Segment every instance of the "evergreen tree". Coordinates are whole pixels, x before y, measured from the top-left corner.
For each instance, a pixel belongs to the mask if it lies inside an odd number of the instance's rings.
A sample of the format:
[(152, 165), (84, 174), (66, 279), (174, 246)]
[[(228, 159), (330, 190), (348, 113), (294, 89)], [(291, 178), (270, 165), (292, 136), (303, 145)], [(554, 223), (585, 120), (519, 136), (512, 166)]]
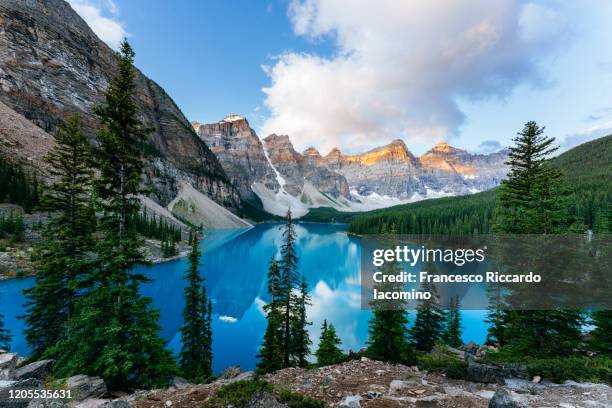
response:
[(417, 309), (416, 319), (414, 325), (410, 331), (413, 343), (417, 350), (429, 352), (437, 341), (441, 339), (444, 333), (444, 327), (446, 316), (439, 306), (439, 298), (434, 284), (426, 281), (422, 286), (422, 291), (431, 293), (431, 298), (420, 300)]
[[(283, 368), (292, 366), (292, 352), (294, 349), (294, 343), (292, 340), (292, 323), (294, 316), (297, 299), (293, 289), (299, 288), (300, 282), (300, 277), (297, 269), (298, 259), (295, 246), (296, 234), (290, 209), (286, 213), (285, 229), (283, 233), (284, 242), (281, 248), (281, 259), (279, 263), (281, 274), (279, 286), (279, 296), (281, 304), (282, 323), (281, 328), (281, 348), (283, 352)], [(293, 331), (296, 331), (294, 326)]]
[(183, 376), (193, 382), (203, 382), (212, 376), (211, 359), (211, 332), (210, 323), (211, 315), (210, 306), (199, 270), (200, 254), (198, 235), (193, 233), (193, 238), (190, 244), (192, 248), (189, 257), (189, 267), (184, 276), (188, 283), (185, 289), (185, 305), (183, 313), (184, 322), (180, 330), (182, 343), (182, 347), (179, 358), (179, 366)]
[(40, 252), (34, 286), (24, 291), (26, 298), (25, 337), (31, 350), (31, 358), (54, 357), (47, 350), (65, 335), (67, 319), (74, 313), (77, 294), (83, 283), (87, 270), (91, 265), (88, 254), (93, 248), (92, 234), (95, 228), (95, 215), (90, 201), (93, 172), (91, 168), (91, 145), (80, 129), (80, 121), (78, 115), (72, 115), (65, 126), (61, 126), (55, 137), (56, 143), (44, 159), (50, 166), (50, 173), (55, 181), (48, 189), (42, 200), (42, 208), (56, 214), (45, 227), (39, 248)]
[[(406, 302), (399, 300), (390, 301), (374, 299), (371, 303), (373, 315), (369, 323), (367, 350), (367, 356), (375, 360), (412, 365), (416, 364), (416, 357), (414, 350), (409, 341), (409, 331), (407, 327), (408, 321), (405, 310)], [(379, 270), (384, 276), (401, 274), (401, 267), (397, 261), (383, 263)], [(401, 283), (384, 282), (376, 284), (375, 288), (380, 291), (400, 291), (404, 288)]]
[(307, 292), (308, 286), (304, 274), (302, 276), (299, 295), (296, 299), (295, 309), (292, 314), (291, 329), (291, 333), (292, 339), (291, 344), (292, 348), (291, 352), (293, 360), (293, 365), (300, 367), (307, 367), (308, 363), (307, 358), (310, 353), (310, 347), (312, 343), (310, 339), (309, 334), (306, 327), (312, 323), (307, 322), (306, 307), (311, 304), (311, 299)]
[(460, 347), (463, 343), (461, 337), (462, 333), (461, 322), (460, 308), (460, 304), (459, 297), (455, 296), (450, 298), (450, 306), (449, 310), (447, 314), (446, 329), (444, 333), (444, 339), (445, 343), (453, 347)]
[(318, 349), (315, 353), (317, 360), (317, 364), (320, 366), (332, 365), (341, 362), (344, 356), (339, 346), (341, 342), (336, 333), (335, 327), (331, 324), (327, 325), (327, 320), (325, 320), (322, 326)]
[(595, 350), (604, 354), (612, 355), (612, 310), (601, 310), (592, 313), (592, 323), (595, 327), (591, 332), (591, 340), (590, 344), (593, 348)]
[(116, 77), (112, 79), (105, 94), (106, 105), (94, 108), (103, 126), (98, 135), (99, 144), (95, 154), (99, 178), (95, 184), (98, 208), (101, 214), (100, 225), (102, 236), (96, 246), (97, 257), (96, 264), (89, 275), (87, 292), (77, 303), (75, 315), (69, 320), (67, 336), (55, 348), (57, 375), (66, 376), (77, 374), (100, 375), (111, 389), (122, 389), (136, 387), (149, 387), (165, 384), (175, 368), (173, 359), (159, 333), (159, 312), (151, 307), (151, 298), (143, 297), (139, 292), (140, 284), (147, 280), (143, 275), (133, 272), (134, 266), (147, 263), (140, 249), (142, 243), (132, 221), (139, 210), (138, 195), (143, 192), (140, 186), (143, 163), (143, 149), (149, 131), (143, 127), (134, 97), (135, 86), (133, 62), (134, 52), (125, 40), (121, 46)]
[[(11, 350), (10, 349), (10, 345), (12, 338), (11, 334), (10, 334), (9, 330), (4, 327), (4, 317), (0, 312), (0, 349), (7, 351)], [(0, 294), (0, 305), (1, 303), (1, 292)]]
[(267, 278), (267, 290), (270, 297), (270, 302), (263, 307), (266, 313), (267, 325), (263, 340), (263, 344), (258, 355), (257, 371), (262, 374), (275, 371), (283, 367), (283, 357), (281, 337), (282, 316), (281, 311), (282, 304), (280, 295), (281, 281), (281, 272), (277, 261), (272, 257), (269, 268)]
[[(507, 163), (510, 167), (508, 178), (504, 180), (498, 194), (498, 203), (495, 213), (494, 230), (499, 233), (510, 234), (548, 234), (561, 233), (568, 229), (567, 202), (568, 193), (562, 173), (547, 162), (547, 157), (558, 149), (554, 144), (554, 139), (543, 135), (544, 129), (533, 122), (528, 122), (523, 129), (514, 140), (515, 146), (510, 148), (509, 159)], [(580, 343), (580, 329), (584, 322), (584, 315), (578, 311), (550, 310), (495, 310), (495, 322), (501, 325), (494, 328), (495, 336), (498, 342), (518, 354), (539, 356), (562, 355), (571, 352)], [(534, 252), (532, 262), (537, 263), (540, 259), (541, 253)], [(508, 298), (520, 298), (525, 294), (511, 293)], [(509, 253), (506, 258), (513, 257)]]

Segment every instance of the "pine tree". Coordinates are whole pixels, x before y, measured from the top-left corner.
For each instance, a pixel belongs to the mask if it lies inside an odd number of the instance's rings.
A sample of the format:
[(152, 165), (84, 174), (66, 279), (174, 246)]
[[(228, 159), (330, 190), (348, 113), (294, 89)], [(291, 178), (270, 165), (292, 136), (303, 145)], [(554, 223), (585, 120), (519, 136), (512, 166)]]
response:
[(608, 355), (612, 355), (612, 310), (601, 310), (592, 313), (592, 323), (594, 327), (590, 334), (591, 338), (590, 344), (593, 349), (601, 353)]
[(327, 320), (324, 320), (321, 330), (321, 334), (318, 348), (314, 355), (317, 357), (317, 364), (320, 366), (332, 365), (341, 362), (344, 356), (340, 348), (341, 341), (338, 337), (335, 329), (332, 324), (327, 325)]
[(293, 312), (291, 324), (291, 334), (292, 338), (291, 345), (291, 352), (293, 360), (293, 365), (300, 367), (307, 367), (308, 363), (307, 358), (310, 353), (310, 347), (312, 343), (310, 339), (309, 334), (306, 327), (312, 323), (307, 321), (307, 316), (306, 307), (311, 305), (311, 299), (308, 293), (308, 286), (304, 275), (302, 275), (299, 297), (296, 298), (296, 304)]
[[(12, 338), (12, 337), (9, 330), (4, 327), (4, 317), (0, 312), (0, 349), (7, 351), (11, 350), (10, 349), (10, 345)], [(0, 292), (0, 305), (1, 303), (1, 294)]]
[(297, 269), (298, 259), (296, 252), (295, 243), (297, 237), (292, 218), (291, 210), (289, 209), (286, 215), (285, 229), (283, 233), (284, 242), (281, 248), (281, 259), (279, 263), (281, 274), (279, 289), (279, 296), (281, 304), (282, 323), (281, 328), (281, 348), (283, 352), (283, 368), (292, 366), (292, 352), (294, 348), (292, 340), (292, 322), (297, 298), (293, 290), (299, 287), (300, 281), (300, 277)]
[(188, 283), (185, 289), (185, 305), (183, 313), (184, 324), (180, 330), (182, 343), (182, 347), (179, 358), (179, 366), (183, 376), (193, 382), (203, 382), (212, 376), (211, 359), (211, 329), (210, 324), (211, 314), (210, 305), (206, 295), (206, 290), (203, 284), (204, 280), (201, 278), (199, 269), (200, 255), (199, 242), (197, 234), (192, 234), (193, 238), (190, 243), (192, 249), (189, 255), (189, 267), (184, 276)]
[(269, 268), (267, 278), (267, 290), (270, 297), (270, 302), (263, 307), (266, 313), (267, 325), (263, 340), (263, 344), (258, 355), (257, 371), (262, 374), (273, 372), (283, 367), (283, 355), (281, 341), (281, 327), (282, 323), (280, 289), (281, 272), (277, 261), (272, 257)]
[(92, 234), (95, 228), (95, 216), (90, 200), (93, 175), (91, 168), (91, 145), (80, 129), (80, 121), (78, 115), (72, 115), (66, 125), (61, 126), (55, 137), (56, 143), (44, 159), (50, 166), (50, 173), (54, 178), (54, 183), (49, 186), (42, 200), (43, 208), (53, 213), (57, 213), (45, 227), (39, 248), (38, 269), (33, 287), (24, 291), (27, 299), (25, 321), (26, 327), (24, 334), (31, 351), (31, 358), (54, 357), (47, 351), (65, 334), (67, 321), (74, 312), (77, 294), (83, 284), (87, 270), (91, 265), (88, 254), (93, 248)]
[(420, 300), (417, 309), (416, 319), (414, 324), (410, 331), (413, 343), (417, 350), (429, 352), (437, 341), (441, 339), (444, 333), (444, 325), (446, 318), (444, 313), (439, 306), (439, 298), (434, 284), (426, 281), (422, 286), (422, 291), (431, 293), (431, 298)]
[[(533, 122), (528, 122), (523, 129), (514, 140), (516, 146), (510, 147), (509, 160), (510, 172), (499, 190), (494, 226), (495, 232), (507, 234), (552, 234), (564, 232), (568, 228), (567, 203), (568, 190), (561, 172), (547, 162), (548, 157), (559, 148), (553, 145), (555, 139), (543, 135), (544, 129)], [(540, 356), (562, 355), (571, 352), (580, 343), (580, 330), (584, 322), (584, 314), (578, 311), (550, 310), (504, 310), (498, 309), (493, 317), (499, 326), (494, 328), (496, 340), (517, 354)], [(507, 298), (522, 297), (519, 293), (511, 293)], [(540, 254), (534, 253), (533, 262), (538, 262)]]
[(94, 109), (103, 126), (98, 135), (98, 147), (95, 154), (99, 178), (95, 184), (98, 209), (101, 213), (100, 226), (102, 237), (96, 246), (96, 265), (88, 276), (88, 291), (77, 303), (77, 312), (69, 321), (67, 335), (55, 348), (57, 376), (84, 374), (101, 376), (112, 390), (136, 387), (148, 387), (166, 384), (175, 367), (171, 354), (165, 347), (165, 341), (159, 336), (158, 311), (152, 308), (150, 298), (143, 297), (139, 292), (140, 284), (147, 280), (143, 275), (133, 272), (134, 266), (147, 263), (140, 249), (142, 243), (132, 221), (139, 210), (138, 195), (143, 192), (140, 186), (143, 163), (143, 150), (148, 132), (143, 126), (134, 97), (135, 86), (134, 53), (126, 40), (121, 46), (116, 77), (112, 79), (106, 92), (106, 104)]
[[(398, 300), (392, 301), (378, 300), (374, 299), (371, 303), (373, 315), (369, 323), (367, 350), (367, 356), (375, 360), (412, 365), (416, 364), (416, 356), (413, 348), (409, 341), (408, 321), (405, 310), (406, 302)], [(385, 262), (379, 270), (385, 275), (396, 275), (402, 271), (398, 262)], [(402, 284), (386, 282), (377, 284), (375, 288), (380, 291), (401, 291), (403, 288)]]
[(461, 324), (460, 305), (459, 296), (451, 297), (450, 303), (450, 307), (447, 314), (446, 329), (444, 333), (444, 339), (445, 343), (453, 347), (460, 347), (463, 343), (461, 339), (462, 331)]

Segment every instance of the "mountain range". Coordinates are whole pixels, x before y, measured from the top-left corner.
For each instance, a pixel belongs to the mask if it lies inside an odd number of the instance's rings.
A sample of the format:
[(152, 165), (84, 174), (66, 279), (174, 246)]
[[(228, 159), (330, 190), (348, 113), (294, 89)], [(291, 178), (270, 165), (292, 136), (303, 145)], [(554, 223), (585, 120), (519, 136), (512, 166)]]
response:
[(395, 140), (388, 144), (357, 155), (345, 155), (336, 147), (324, 156), (312, 146), (301, 153), (295, 150), (289, 136), (272, 134), (261, 140), (250, 126), (246, 118), (236, 115), (229, 115), (219, 122), (211, 124), (192, 122), (192, 127), (217, 157), (229, 178), (245, 198), (260, 200), (265, 210), (273, 214), (282, 215), (289, 206), (297, 216), (305, 215), (310, 208), (329, 207), (342, 211), (363, 211), (431, 198), (469, 194), (486, 190), (498, 185), (507, 172), (506, 162), (507, 150), (491, 154), (473, 154), (441, 142), (420, 157), (414, 156), (402, 140)]
[[(337, 147), (324, 156), (312, 147), (300, 153), (295, 150), (289, 136), (272, 134), (261, 139), (241, 115), (229, 115), (219, 122), (210, 124), (190, 123), (171, 97), (154, 81), (136, 69), (135, 99), (141, 112), (143, 124), (152, 130), (146, 149), (146, 166), (142, 180), (151, 192), (141, 201), (152, 212), (182, 226), (184, 221), (211, 228), (249, 226), (247, 208), (258, 208), (271, 214), (283, 215), (288, 207), (298, 216), (306, 214), (311, 208), (330, 207), (340, 211), (362, 211), (430, 198), (469, 194), (497, 186), (505, 173), (506, 150), (488, 155), (473, 154), (441, 143), (419, 157), (413, 155), (403, 141), (396, 140), (387, 145), (356, 155), (343, 154)], [(104, 102), (104, 91), (117, 69), (115, 52), (99, 39), (81, 17), (63, 0), (3, 0), (0, 4), (0, 152), (44, 174), (45, 166), (42, 158), (53, 144), (53, 136), (59, 125), (74, 113), (79, 113), (85, 134), (94, 141), (100, 125), (91, 108)]]

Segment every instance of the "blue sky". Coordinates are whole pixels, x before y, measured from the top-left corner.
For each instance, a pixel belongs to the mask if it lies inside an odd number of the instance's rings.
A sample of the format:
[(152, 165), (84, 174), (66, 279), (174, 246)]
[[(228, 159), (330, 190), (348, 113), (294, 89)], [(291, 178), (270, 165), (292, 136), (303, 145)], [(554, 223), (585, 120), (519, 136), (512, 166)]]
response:
[(612, 2), (604, 0), (574, 1), (464, 0), (413, 1), (385, 0), (375, 2), (336, 0), (205, 1), (201, 0), (69, 0), (100, 37), (112, 46), (126, 34), (136, 51), (136, 66), (165, 88), (190, 120), (213, 122), (232, 112), (246, 116), (261, 138), (272, 132), (288, 134), (298, 150), (313, 145), (324, 153), (337, 144), (346, 152), (357, 152), (401, 137), (416, 155), (442, 140), (472, 151), (487, 151), (506, 145), (528, 119), (547, 125), (548, 132), (565, 148), (612, 131)]

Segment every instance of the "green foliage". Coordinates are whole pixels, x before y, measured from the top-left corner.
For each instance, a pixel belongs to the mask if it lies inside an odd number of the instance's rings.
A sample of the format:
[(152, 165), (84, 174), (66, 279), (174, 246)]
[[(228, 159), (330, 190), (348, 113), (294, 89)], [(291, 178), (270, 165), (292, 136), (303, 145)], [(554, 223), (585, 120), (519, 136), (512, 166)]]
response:
[[(371, 303), (373, 314), (369, 324), (367, 347), (367, 356), (375, 360), (412, 365), (416, 362), (415, 352), (409, 341), (408, 320), (404, 309), (405, 303), (398, 301), (387, 301), (374, 299)], [(401, 267), (397, 261), (385, 263), (379, 271), (384, 275), (396, 275), (401, 271)], [(402, 290), (402, 283), (385, 282), (376, 284), (376, 290), (388, 292)]]
[(11, 211), (8, 215), (0, 214), (0, 238), (9, 237), (12, 242), (23, 242), (25, 238), (24, 236), (25, 232), (25, 226), (23, 218), (21, 214), (17, 212)]
[(145, 207), (142, 212), (135, 213), (132, 218), (131, 222), (138, 233), (146, 237), (156, 239), (163, 242), (171, 242), (175, 243), (181, 241), (181, 229), (174, 225), (167, 222), (164, 218), (160, 217), (159, 218), (154, 215), (149, 216)]
[(300, 218), (301, 221), (313, 222), (332, 223), (348, 223), (352, 221), (359, 213), (351, 212), (345, 212), (339, 211), (333, 208), (327, 207), (320, 207), (318, 208), (311, 208), (306, 215)]
[(89, 269), (84, 296), (78, 298), (75, 308), (76, 313), (69, 319), (66, 336), (50, 350), (56, 358), (57, 375), (62, 376), (85, 374), (101, 376), (111, 389), (147, 388), (166, 384), (175, 369), (175, 364), (159, 333), (159, 312), (151, 307), (151, 299), (142, 296), (139, 292), (140, 284), (146, 280), (145, 276), (133, 272), (134, 266), (146, 263), (141, 249), (142, 242), (132, 221), (140, 208), (138, 197), (143, 191), (140, 186), (143, 163), (143, 147), (149, 131), (143, 127), (133, 95), (135, 90), (133, 60), (134, 54), (128, 43), (123, 41), (119, 55), (117, 76), (111, 80), (105, 95), (107, 104), (94, 108), (103, 126), (98, 135), (98, 146), (95, 150), (95, 163), (99, 176), (94, 185), (98, 209), (101, 214), (100, 223), (101, 238), (95, 248), (97, 255), (95, 266)]
[(206, 290), (203, 284), (204, 280), (200, 274), (200, 259), (199, 238), (196, 233), (192, 233), (192, 239), (190, 243), (192, 249), (189, 255), (189, 269), (185, 272), (184, 279), (189, 283), (185, 288), (185, 304), (183, 314), (184, 323), (180, 330), (182, 346), (179, 358), (179, 365), (182, 375), (192, 382), (204, 382), (212, 376), (212, 334), (211, 323), (212, 307), (206, 296)]
[(322, 327), (318, 348), (314, 355), (317, 357), (317, 364), (320, 366), (332, 365), (340, 362), (344, 359), (344, 355), (339, 347), (341, 343), (341, 341), (337, 335), (334, 326), (331, 324), (328, 325), (327, 320), (324, 320)]
[[(431, 298), (420, 300), (417, 308), (417, 312), (415, 322), (410, 331), (412, 337), (412, 341), (416, 350), (427, 352), (431, 350), (436, 342), (441, 339), (444, 333), (444, 329), (446, 318), (444, 313), (439, 306), (439, 298), (434, 284), (429, 282), (423, 282), (421, 291), (431, 293)], [(428, 270), (432, 273), (431, 264)]]
[[(497, 188), (483, 192), (468, 196), (454, 197), (426, 200), (358, 214), (350, 222), (349, 231), (358, 234), (379, 234), (384, 224), (396, 224), (400, 234), (485, 234), (491, 231), (494, 209), (496, 205)], [(612, 172), (610, 157), (612, 156), (612, 135), (582, 144), (549, 161), (551, 165), (563, 171), (566, 177), (569, 191), (567, 208), (568, 222), (576, 227), (580, 225), (591, 228), (596, 232), (612, 232), (612, 183), (610, 179)]]
[(419, 369), (431, 372), (436, 372), (445, 373), (449, 378), (458, 379), (467, 379), (467, 367), (468, 365), (465, 361), (447, 353), (441, 352), (437, 352), (435, 353), (421, 354), (417, 356), (417, 365)]
[[(306, 306), (310, 304), (310, 298), (307, 291), (308, 286), (304, 275), (300, 275), (297, 268), (298, 258), (296, 253), (295, 242), (297, 237), (290, 209), (287, 213), (280, 261), (271, 260), (268, 276), (268, 293), (271, 299), (270, 303), (266, 306), (268, 325), (264, 337), (264, 343), (259, 353), (258, 372), (270, 372), (280, 368), (293, 367), (297, 366), (304, 367), (308, 365), (307, 357), (310, 353), (311, 342), (305, 327), (311, 323), (307, 321)], [(279, 351), (283, 359), (279, 360)]]
[(277, 397), (280, 402), (292, 408), (325, 408), (326, 406), (325, 402), (317, 399), (313, 398), (294, 392), (283, 390), (276, 394)]
[(206, 405), (210, 407), (223, 407), (232, 406), (236, 408), (245, 408), (249, 403), (253, 395), (258, 392), (267, 392), (271, 393), (273, 389), (272, 385), (261, 379), (256, 379), (252, 380), (244, 380), (238, 381), (225, 385), (219, 389), (215, 395)]
[(55, 181), (48, 188), (42, 199), (42, 208), (56, 214), (43, 229), (43, 239), (38, 246), (37, 269), (34, 286), (24, 292), (27, 299), (24, 334), (31, 350), (31, 358), (54, 357), (47, 351), (65, 335), (67, 322), (74, 313), (78, 294), (84, 283), (86, 273), (92, 264), (89, 254), (93, 247), (92, 235), (95, 229), (95, 215), (90, 201), (93, 173), (90, 159), (91, 145), (80, 129), (80, 121), (78, 115), (73, 115), (66, 124), (60, 127), (55, 137), (56, 143), (45, 158), (50, 165), (50, 172)]
[(462, 334), (461, 319), (459, 296), (457, 296), (450, 299), (450, 307), (446, 316), (446, 325), (444, 333), (443, 338), (446, 344), (453, 347), (460, 347), (463, 343), (461, 339)]
[(29, 174), (19, 165), (11, 161), (7, 158), (0, 156), (0, 203), (7, 202), (19, 205), (28, 213), (39, 204), (40, 186), (36, 174)]
[(282, 217), (268, 213), (263, 207), (263, 204), (258, 196), (254, 195), (252, 199), (247, 200), (243, 199), (241, 201), (241, 207), (240, 211), (238, 215), (243, 218), (245, 218), (256, 222), (273, 221), (277, 221), (282, 220)]
[[(4, 317), (0, 312), (0, 349), (6, 350), (6, 351), (10, 350), (10, 345), (12, 338), (11, 334), (10, 334), (9, 330), (4, 327)], [(1, 293), (0, 295), (0, 305), (2, 300), (1, 297)], [(0, 310), (2, 310), (1, 307)]]
[(590, 345), (593, 349), (603, 354), (610, 356), (612, 356), (612, 310), (601, 310), (592, 313), (592, 323), (594, 327), (590, 334), (591, 338)]

